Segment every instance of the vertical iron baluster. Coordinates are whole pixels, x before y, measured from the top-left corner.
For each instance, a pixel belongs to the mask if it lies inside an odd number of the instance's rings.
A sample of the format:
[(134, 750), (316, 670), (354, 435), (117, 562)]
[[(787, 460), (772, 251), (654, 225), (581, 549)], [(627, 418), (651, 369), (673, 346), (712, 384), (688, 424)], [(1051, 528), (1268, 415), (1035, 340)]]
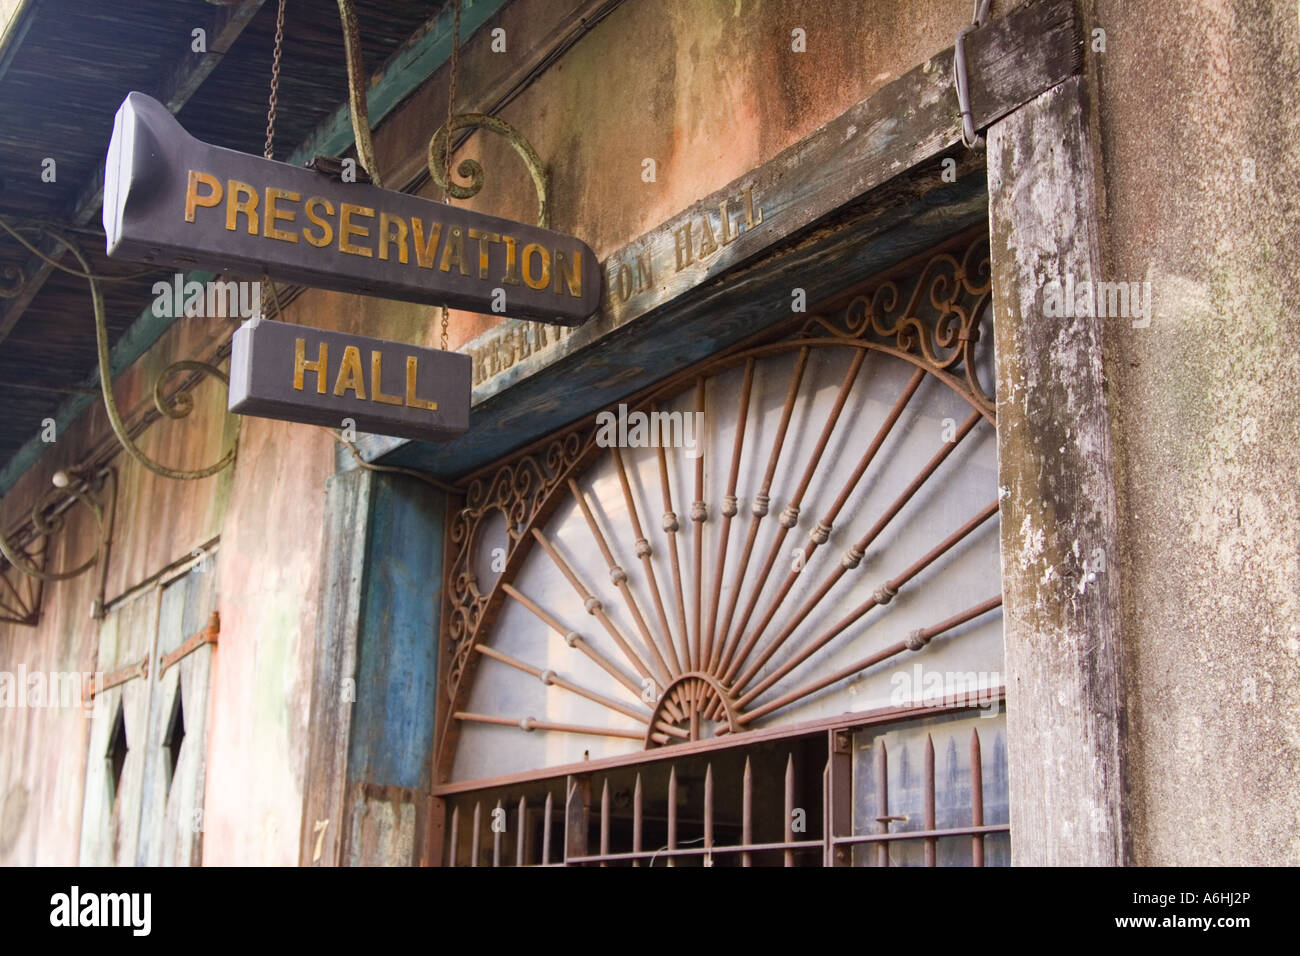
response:
[[(608, 856), (610, 849), (610, 822), (611, 806), (608, 777), (603, 784), (601, 798), (600, 851), (602, 857)], [(604, 867), (608, 864), (603, 859), (599, 866)]]
[(827, 735), (828, 753), (827, 766), (824, 780), (825, 806), (824, 826), (826, 855), (825, 866), (852, 866), (852, 850), (848, 844), (836, 844), (836, 838), (851, 836), (853, 831), (852, 782), (852, 734), (848, 729), (829, 730)]
[[(751, 764), (747, 755), (743, 773), (742, 782), (742, 844), (748, 846), (753, 844), (752, 807), (752, 792), (753, 788)], [(742, 867), (752, 867), (752, 854), (747, 850), (742, 853), (741, 858)]]
[(544, 809), (542, 844), (542, 857), (541, 861), (543, 866), (550, 865), (550, 852), (552, 825), (553, 801), (553, 795), (548, 788)]
[[(668, 786), (667, 829), (667, 848), (670, 852), (676, 849), (677, 831), (677, 780), (674, 765), (670, 770), (670, 776)], [(670, 854), (667, 858), (667, 866), (671, 867), (675, 866), (675, 857)]]
[[(984, 823), (982, 788), (982, 764), (980, 742), (977, 729), (972, 729), (970, 748), (971, 764), (972, 826), (981, 827)], [(972, 840), (973, 867), (984, 867), (984, 843), (982, 834), (974, 834)]]
[(479, 854), (479, 846), (481, 818), (481, 803), (476, 800), (472, 823), (471, 844), (471, 854), (470, 867), (477, 867)]
[(502, 801), (499, 797), (493, 813), (491, 829), (493, 837), (492, 864), (494, 868), (500, 867), (501, 845), (503, 834), (503, 827), (498, 827), (498, 821), (504, 821), (505, 814)]
[[(695, 498), (691, 506), (691, 519), (694, 526), (693, 540), (694, 550), (694, 576), (693, 613), (692, 623), (695, 637), (693, 666), (694, 670), (700, 670), (708, 658), (709, 650), (706, 644), (706, 637), (702, 632), (703, 564), (704, 528), (707, 512), (707, 506), (704, 500), (704, 458), (702, 436), (695, 433), (696, 453), (694, 473), (695, 485)], [(696, 379), (696, 424), (700, 423), (704, 417), (705, 378), (701, 376)]]
[(449, 843), (448, 866), (453, 867), (457, 866), (459, 827), (459, 806), (454, 806), (452, 811), (451, 822), (451, 830)]
[(516, 866), (521, 867), (526, 866), (526, 857), (525, 836), (527, 805), (525, 796), (521, 796), (518, 807), (516, 842)]
[[(784, 842), (788, 843), (793, 842), (794, 836), (793, 826), (794, 806), (794, 777), (793, 756), (791, 752), (788, 757), (784, 783)], [(784, 867), (794, 867), (794, 851), (788, 848), (784, 852)]]
[[(641, 774), (637, 772), (633, 798), (633, 853), (642, 853), (643, 819), (643, 796)], [(633, 867), (639, 867), (640, 859), (633, 859)]]
[[(885, 834), (889, 833), (888, 782), (888, 761), (886, 745), (882, 736), (878, 741), (876, 776), (877, 787), (878, 833)], [(887, 841), (877, 842), (877, 865), (883, 867), (889, 867), (889, 847)]]
[(706, 774), (704, 784), (704, 846), (706, 850), (705, 861), (706, 865), (712, 866), (711, 851), (713, 844), (714, 785), (711, 762), (706, 767)]
[(565, 820), (565, 837), (564, 858), (567, 866), (570, 858), (588, 856), (588, 836), (591, 802), (591, 779), (589, 775), (572, 775), (567, 778), (567, 792)]
[[(935, 792), (936, 788), (935, 767), (935, 754), (932, 736), (927, 733), (924, 762), (924, 829), (931, 831), (936, 830)], [(937, 864), (937, 839), (928, 837), (924, 842), (925, 866), (934, 868)]]

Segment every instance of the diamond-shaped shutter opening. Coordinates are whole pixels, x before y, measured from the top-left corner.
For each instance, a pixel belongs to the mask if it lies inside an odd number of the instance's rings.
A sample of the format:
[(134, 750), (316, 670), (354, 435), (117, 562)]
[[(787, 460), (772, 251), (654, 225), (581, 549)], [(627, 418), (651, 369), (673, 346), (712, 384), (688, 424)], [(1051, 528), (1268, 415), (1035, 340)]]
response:
[(185, 735), (185, 726), (181, 688), (178, 686), (176, 695), (163, 743), (166, 752), (168, 771), (168, 788), (174, 778), (180, 751)]
[(129, 747), (125, 729), (124, 712), (121, 702), (119, 702), (110, 736), (106, 757), (110, 765), (111, 799), (115, 801), (122, 775), (127, 752)]

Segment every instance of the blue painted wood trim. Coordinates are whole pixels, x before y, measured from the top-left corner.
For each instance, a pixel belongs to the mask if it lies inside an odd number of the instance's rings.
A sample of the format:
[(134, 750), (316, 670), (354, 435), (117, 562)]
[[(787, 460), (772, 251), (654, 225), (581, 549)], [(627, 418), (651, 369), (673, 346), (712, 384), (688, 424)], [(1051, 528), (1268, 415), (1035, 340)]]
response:
[(357, 697), (352, 709), (347, 772), (348, 781), (420, 789), (428, 786), (434, 735), (434, 707), (437, 679), (437, 639), (441, 598), (446, 495), (417, 479), (402, 475), (373, 473), (355, 671)]

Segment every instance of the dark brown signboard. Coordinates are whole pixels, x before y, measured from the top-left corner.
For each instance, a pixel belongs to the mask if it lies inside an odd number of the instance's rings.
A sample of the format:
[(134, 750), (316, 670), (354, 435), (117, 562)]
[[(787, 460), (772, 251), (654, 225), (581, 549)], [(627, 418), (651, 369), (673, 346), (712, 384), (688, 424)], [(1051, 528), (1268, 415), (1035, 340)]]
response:
[(161, 103), (132, 91), (118, 110), (106, 163), (103, 213), (108, 255), (166, 266), (242, 272), (329, 289), (439, 305), (563, 325), (579, 325), (599, 307), (602, 274), (592, 250), (574, 237), (359, 182), (345, 182), (319, 172), (203, 143), (189, 135)]
[(435, 441), (448, 440), (468, 430), (471, 362), (467, 355), (256, 318), (243, 324), (233, 335), (228, 408), (236, 413), (343, 429), (350, 421), (357, 432)]

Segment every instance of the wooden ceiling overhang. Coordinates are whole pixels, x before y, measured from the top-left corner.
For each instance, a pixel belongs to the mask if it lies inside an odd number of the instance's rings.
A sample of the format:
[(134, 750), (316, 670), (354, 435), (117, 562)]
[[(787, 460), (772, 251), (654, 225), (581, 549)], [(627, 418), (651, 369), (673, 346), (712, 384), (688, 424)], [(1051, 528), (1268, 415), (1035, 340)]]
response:
[[(207, 142), (260, 156), (266, 135), (268, 96), (277, 0), (137, 0), (130, 4), (105, 4), (98, 0), (27, 0), (8, 25), (0, 60), (0, 217), (24, 225), (23, 236), (48, 255), (59, 247), (38, 230), (43, 223), (79, 240), (96, 274), (135, 278), (102, 284), (115, 372), (132, 363), (167, 327), (147, 320), (153, 284), (171, 271), (141, 272), (141, 266), (106, 258), (101, 220), (104, 157), (117, 107), (131, 90), (146, 92), (169, 107), (189, 133)], [(39, 436), (43, 420), (51, 417), (64, 428), (98, 396), (94, 327), (86, 281), (53, 268), (5, 233), (0, 238), (0, 495), (43, 451)], [(336, 0), (291, 0), (286, 9), (275, 140), (276, 158), (299, 162), (317, 155), (339, 155), (352, 146), (343, 45)], [(447, 0), (356, 0), (365, 62), (378, 80), (370, 86), (371, 120), (376, 124), (445, 60), (450, 47), (450, 10)], [(508, 1), (492, 0), (465, 11), (461, 37), (467, 36)], [(203, 29), (203, 50), (196, 49), (195, 30)]]

